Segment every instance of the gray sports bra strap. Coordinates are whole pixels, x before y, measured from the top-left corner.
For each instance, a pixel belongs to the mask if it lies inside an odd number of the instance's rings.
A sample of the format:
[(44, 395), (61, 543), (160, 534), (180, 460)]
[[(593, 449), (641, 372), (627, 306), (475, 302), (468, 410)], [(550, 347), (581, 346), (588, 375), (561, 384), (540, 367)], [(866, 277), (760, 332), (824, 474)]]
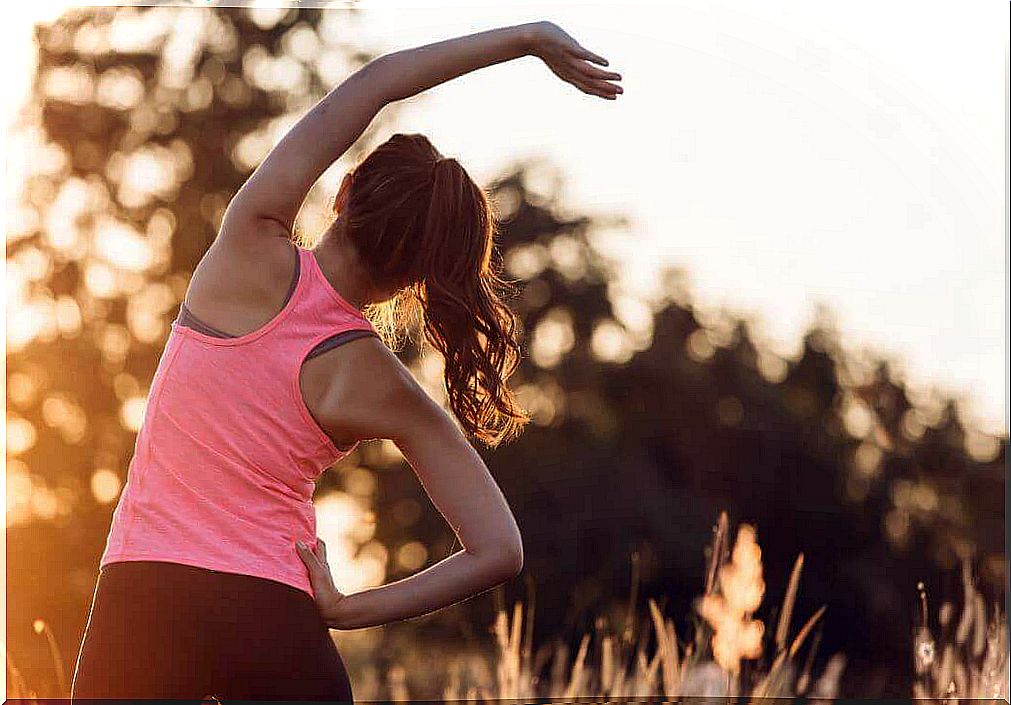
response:
[[(240, 336), (222, 331), (202, 321), (193, 314), (182, 301), (176, 321), (179, 325), (191, 328), (211, 337), (226, 338), (231, 338)], [(350, 330), (337, 333), (330, 337), (325, 339), (315, 346), (305, 358), (309, 359), (325, 352), (351, 340), (366, 336), (378, 337), (376, 333), (370, 330)], [(295, 251), (295, 265), (293, 277), (281, 308), (287, 305), (294, 292), (300, 275), (301, 263), (297, 248), (294, 243), (290, 243)]]
[(306, 359), (325, 352), (347, 342), (363, 337), (369, 336), (378, 337), (376, 333), (370, 330), (358, 329), (348, 330), (336, 334), (322, 341), (314, 347), (308, 355)]

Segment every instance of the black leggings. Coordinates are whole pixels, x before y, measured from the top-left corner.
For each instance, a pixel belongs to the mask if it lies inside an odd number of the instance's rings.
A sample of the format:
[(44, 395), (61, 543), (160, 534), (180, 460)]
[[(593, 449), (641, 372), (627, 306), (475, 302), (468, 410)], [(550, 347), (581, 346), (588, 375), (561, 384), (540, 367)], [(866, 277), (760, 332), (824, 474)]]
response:
[(272, 580), (157, 561), (130, 561), (107, 564), (100, 572), (73, 679), (72, 698), (161, 698), (199, 700), (212, 696), (222, 699), (323, 700), (352, 702), (352, 693), (345, 666), (311, 596), (299, 589)]

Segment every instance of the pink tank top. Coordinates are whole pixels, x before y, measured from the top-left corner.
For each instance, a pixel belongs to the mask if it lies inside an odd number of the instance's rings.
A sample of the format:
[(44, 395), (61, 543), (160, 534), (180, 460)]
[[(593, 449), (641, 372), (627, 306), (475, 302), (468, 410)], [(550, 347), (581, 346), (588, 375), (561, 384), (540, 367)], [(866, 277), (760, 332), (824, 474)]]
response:
[(311, 499), (318, 476), (359, 444), (341, 452), (312, 417), (302, 397), (298, 378), (302, 361), (318, 342), (349, 329), (376, 332), (372, 324), (328, 283), (311, 251), (299, 247), (300, 271), (294, 291), (282, 310), (260, 329), (238, 337), (217, 338), (174, 322), (151, 385), (144, 417), (100, 565), (131, 560), (165, 561), (275, 580), (313, 594), (306, 569), (295, 549), (295, 540), (316, 545), (315, 511)]

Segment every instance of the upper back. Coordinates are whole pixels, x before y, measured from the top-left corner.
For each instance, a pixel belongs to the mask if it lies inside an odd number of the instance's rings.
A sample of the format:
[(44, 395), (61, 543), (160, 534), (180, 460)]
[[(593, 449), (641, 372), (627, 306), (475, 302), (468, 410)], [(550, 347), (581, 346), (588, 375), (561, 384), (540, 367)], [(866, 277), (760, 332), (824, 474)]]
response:
[[(353, 449), (340, 450), (312, 415), (300, 391), (300, 364), (316, 343), (344, 330), (375, 331), (370, 321), (339, 296), (322, 275), (310, 250), (296, 248), (301, 270), (293, 292), (284, 307), (259, 327), (234, 337), (217, 338), (175, 321), (154, 377), (123, 494), (116, 512), (102, 563), (133, 559), (174, 560), (215, 569), (267, 577), (310, 591), (304, 568), (294, 550), (294, 540), (314, 537), (314, 516), (311, 501), (319, 474)], [(347, 344), (361, 348), (361, 339)]]
[[(301, 373), (306, 356), (321, 341), (343, 331), (360, 330), (375, 334), (370, 337), (380, 344), (370, 320), (341, 297), (324, 277), (311, 250), (289, 246), (299, 259), (299, 275), (291, 296), (283, 307), (254, 329), (242, 331), (232, 330), (233, 338), (214, 337), (175, 322), (164, 355), (167, 359), (156, 375), (156, 384), (164, 377), (170, 377), (169, 391), (150, 398), (170, 413), (174, 407), (192, 419), (188, 424), (207, 442), (224, 442), (222, 438), (208, 441), (207, 436), (227, 434), (234, 423), (256, 431), (232, 443), (265, 462), (283, 462), (283, 456), (295, 456), (308, 463), (308, 474), (313, 478), (343, 454), (314, 417), (302, 390), (315, 391)], [(257, 311), (235, 298), (221, 306), (232, 306), (234, 313), (246, 312), (251, 321)], [(336, 354), (336, 350), (307, 362), (318, 375), (318, 360)], [(330, 373), (347, 374), (345, 370), (329, 367)], [(220, 318), (209, 322), (221, 326)]]
[[(300, 393), (311, 417), (338, 448), (350, 447), (364, 439), (397, 437), (409, 432), (405, 426), (422, 423), (426, 415), (443, 413), (432, 401), (399, 359), (375, 334), (341, 344), (323, 354), (311, 356), (303, 362), (298, 373)], [(199, 265), (191, 281), (184, 305), (201, 319), (236, 336), (257, 330), (271, 320), (286, 302), (283, 286), (290, 280), (293, 266), (296, 277), (305, 264), (310, 264), (307, 274), (313, 285), (332, 294), (334, 301), (364, 321), (364, 316), (345, 301), (326, 279), (312, 252), (295, 246), (285, 238), (274, 237), (258, 240), (255, 247), (236, 248), (232, 243), (216, 242)], [(375, 333), (370, 323), (367, 330)]]

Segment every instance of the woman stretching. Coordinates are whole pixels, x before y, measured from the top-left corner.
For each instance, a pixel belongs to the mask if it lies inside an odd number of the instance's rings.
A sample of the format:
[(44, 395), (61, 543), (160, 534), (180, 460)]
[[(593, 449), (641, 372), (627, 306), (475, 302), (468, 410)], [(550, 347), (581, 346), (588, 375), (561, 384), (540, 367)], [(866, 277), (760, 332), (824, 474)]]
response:
[[(328, 629), (353, 630), (424, 615), (488, 590), (518, 574), (523, 562), (521, 536), (507, 502), (479, 456), (449, 415), (424, 391), (385, 342), (384, 327), (361, 312), (419, 313), (427, 341), (444, 356), (448, 400), (463, 430), (491, 447), (516, 435), (528, 420), (505, 384), (519, 359), (515, 318), (505, 304), (492, 258), (496, 226), (487, 196), (455, 159), (443, 157), (424, 136), (395, 134), (346, 175), (334, 202), (335, 219), (313, 250), (292, 242), (293, 225), (306, 193), (324, 171), (349, 148), (383, 107), (473, 70), (529, 54), (539, 57), (556, 75), (592, 95), (613, 100), (620, 91), (618, 74), (591, 65), (608, 65), (551, 22), (537, 22), (487, 31), (380, 56), (352, 75), (314, 106), (282, 139), (231, 200), (213, 244), (196, 269), (155, 374), (123, 494), (114, 515), (73, 680), (73, 698), (352, 700), (352, 687)], [(345, 596), (334, 587), (323, 543), (315, 536), (314, 482), (327, 468), (369, 438), (394, 441), (464, 548), (409, 578)]]

